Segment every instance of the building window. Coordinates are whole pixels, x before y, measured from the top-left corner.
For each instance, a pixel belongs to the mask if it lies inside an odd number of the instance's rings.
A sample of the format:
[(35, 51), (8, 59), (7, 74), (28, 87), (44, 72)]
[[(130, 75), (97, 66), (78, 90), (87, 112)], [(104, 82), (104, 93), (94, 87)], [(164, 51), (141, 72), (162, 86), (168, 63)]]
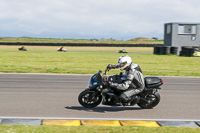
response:
[(167, 25), (166, 34), (171, 34), (171, 25)]
[(192, 25), (186, 24), (188, 25), (179, 24), (178, 29), (178, 34), (196, 34), (196, 25)]

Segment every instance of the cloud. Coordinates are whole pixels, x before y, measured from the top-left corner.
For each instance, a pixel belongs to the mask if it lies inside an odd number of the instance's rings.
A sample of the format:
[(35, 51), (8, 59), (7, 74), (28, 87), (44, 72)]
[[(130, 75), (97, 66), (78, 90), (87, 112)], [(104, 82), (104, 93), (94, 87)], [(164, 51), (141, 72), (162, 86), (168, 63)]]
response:
[[(88, 38), (93, 37), (111, 37), (126, 38), (132, 34), (132, 36), (142, 35), (146, 35), (150, 36), (149, 33), (152, 33), (152, 36), (158, 35), (158, 36), (162, 37), (163, 31), (163, 27), (164, 23), (171, 22), (199, 22), (200, 2), (197, 0), (131, 0), (63, 0), (33, 0), (35, 1), (27, 0), (16, 0), (10, 1), (0, 0), (0, 30), (6, 32), (7, 36), (12, 36), (12, 31), (18, 31), (20, 34), (17, 36), (27, 36), (24, 34), (30, 34), (32, 35), (45, 37), (45, 33), (49, 33), (48, 36), (62, 37), (66, 35), (66, 39), (72, 32), (73, 37), (75, 38), (83, 36)], [(57, 36), (54, 34), (58, 34)]]

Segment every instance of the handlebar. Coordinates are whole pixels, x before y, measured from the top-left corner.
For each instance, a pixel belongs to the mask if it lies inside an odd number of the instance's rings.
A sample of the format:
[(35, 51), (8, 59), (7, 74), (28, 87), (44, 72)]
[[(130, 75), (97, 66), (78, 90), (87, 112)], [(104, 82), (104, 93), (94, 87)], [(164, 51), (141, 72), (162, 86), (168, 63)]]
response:
[(105, 73), (102, 75), (106, 75), (109, 70), (110, 69), (105, 69)]

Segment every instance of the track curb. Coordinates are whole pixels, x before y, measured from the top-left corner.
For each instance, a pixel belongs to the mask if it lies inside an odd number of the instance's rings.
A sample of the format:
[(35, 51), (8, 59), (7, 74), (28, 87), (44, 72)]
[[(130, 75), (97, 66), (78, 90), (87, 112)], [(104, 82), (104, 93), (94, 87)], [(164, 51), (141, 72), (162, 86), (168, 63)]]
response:
[(158, 127), (167, 126), (184, 127), (200, 127), (200, 121), (164, 121), (138, 120), (92, 120), (76, 119), (78, 120), (72, 119), (1, 119), (0, 117), (0, 124), (5, 125), (29, 125), (33, 126), (46, 125), (51, 125), (70, 126), (134, 126), (153, 127)]

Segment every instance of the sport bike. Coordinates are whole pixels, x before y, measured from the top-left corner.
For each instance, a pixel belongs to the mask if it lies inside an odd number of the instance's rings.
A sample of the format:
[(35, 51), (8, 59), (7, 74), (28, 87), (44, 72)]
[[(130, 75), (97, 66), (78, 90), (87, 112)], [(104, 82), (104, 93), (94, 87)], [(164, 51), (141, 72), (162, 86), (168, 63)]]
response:
[(121, 72), (120, 75), (115, 75), (107, 76), (106, 73), (107, 73), (106, 69), (104, 74), (100, 74), (103, 72), (100, 69), (99, 72), (95, 74), (90, 78), (89, 83), (89, 88), (86, 89), (79, 94), (78, 99), (79, 103), (83, 106), (87, 108), (93, 108), (97, 106), (102, 102), (103, 105), (116, 106), (133, 106), (137, 104), (140, 107), (146, 109), (152, 108), (156, 106), (160, 101), (160, 96), (157, 89), (161, 89), (161, 85), (163, 84), (163, 80), (161, 78), (157, 77), (146, 77), (144, 78), (145, 84), (145, 88), (142, 93), (136, 94), (137, 98), (132, 98), (128, 103), (120, 100), (119, 96), (122, 92), (122, 90), (118, 90), (114, 88), (110, 87), (108, 83), (109, 81), (117, 83), (122, 83), (126, 78), (125, 73)]

